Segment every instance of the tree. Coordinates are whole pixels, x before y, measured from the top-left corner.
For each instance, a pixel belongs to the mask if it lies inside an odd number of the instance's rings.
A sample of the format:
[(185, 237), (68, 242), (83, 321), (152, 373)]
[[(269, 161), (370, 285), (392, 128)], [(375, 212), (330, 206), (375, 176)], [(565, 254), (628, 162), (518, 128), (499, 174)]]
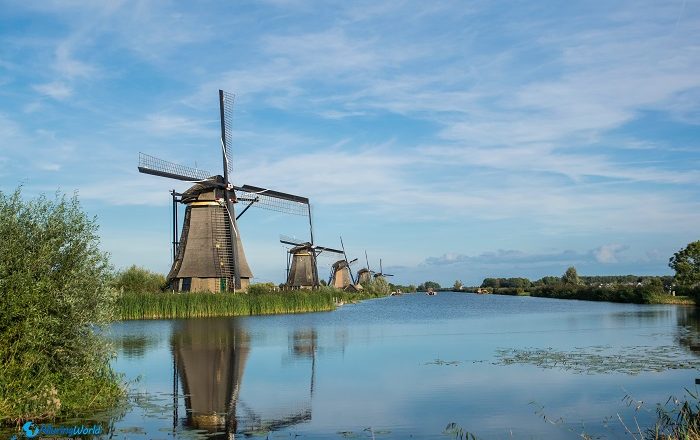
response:
[(76, 196), (70, 199), (57, 195), (54, 201), (42, 197), (26, 202), (21, 199), (21, 190), (17, 189), (11, 196), (0, 192), (0, 330), (0, 423), (25, 419), (52, 418), (64, 412), (89, 412), (112, 405), (122, 392), (115, 374), (108, 363), (112, 352), (96, 326), (106, 323), (111, 318), (116, 292), (109, 286), (111, 271), (107, 255), (100, 251), (96, 222), (83, 214)]
[(456, 291), (461, 291), (463, 286), (463, 284), (460, 280), (456, 280), (453, 286), (453, 290)]
[(541, 284), (546, 285), (553, 285), (560, 284), (562, 280), (558, 277), (552, 276), (545, 276), (540, 280)]
[(389, 284), (383, 276), (379, 276), (372, 279), (369, 283), (369, 291), (373, 292), (377, 294), (385, 295), (389, 295), (391, 291)]
[(485, 278), (482, 283), (480, 287), (487, 287), (496, 288), (500, 287), (500, 280), (496, 278)]
[(669, 266), (676, 271), (674, 280), (679, 286), (686, 287), (697, 287), (700, 283), (700, 240), (688, 244), (685, 248), (675, 253), (669, 260)]
[(116, 289), (122, 292), (135, 292), (154, 293), (159, 292), (166, 287), (166, 278), (161, 274), (155, 273), (132, 264), (128, 269), (118, 272), (113, 281), (112, 284)]
[(562, 277), (562, 281), (564, 284), (573, 285), (579, 285), (580, 283), (580, 279), (575, 268), (575, 267), (572, 266), (567, 269), (565, 273)]
[(440, 284), (436, 282), (432, 281), (426, 281), (424, 284), (424, 290), (427, 290), (431, 288), (435, 290), (437, 290), (441, 288)]

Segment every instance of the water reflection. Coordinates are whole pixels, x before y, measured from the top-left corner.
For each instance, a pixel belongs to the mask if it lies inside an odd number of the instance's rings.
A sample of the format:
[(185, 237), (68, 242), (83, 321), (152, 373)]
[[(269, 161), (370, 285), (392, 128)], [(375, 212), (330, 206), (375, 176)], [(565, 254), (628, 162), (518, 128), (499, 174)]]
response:
[[(352, 304), (330, 313), (235, 318), (119, 322), (112, 326), (113, 333), (121, 342), (115, 368), (129, 379), (142, 378), (136, 385), (150, 400), (136, 402), (110, 432), (115, 440), (129, 438), (138, 431), (145, 438), (229, 438), (246, 436), (323, 439), (348, 437), (367, 438), (382, 431), (381, 438), (417, 438), (444, 439), (444, 427), (453, 422), (483, 438), (572, 438), (567, 428), (584, 422), (591, 437), (623, 435), (623, 428), (616, 424), (612, 432), (602, 422), (617, 414), (644, 427), (654, 423), (656, 414), (622, 407), (621, 399), (626, 393), (646, 402), (662, 402), (695, 379), (700, 358), (700, 312), (682, 307), (636, 305), (445, 293), (435, 297), (407, 295)], [(545, 352), (533, 362), (499, 362), (498, 350)], [(566, 428), (540, 422), (529, 401), (545, 406), (548, 416), (566, 419)]]
[(116, 349), (126, 358), (132, 359), (144, 357), (147, 351), (153, 348), (157, 343), (157, 339), (144, 335), (125, 335), (115, 340)]
[(700, 311), (694, 307), (692, 308), (684, 308), (678, 310), (678, 321), (677, 334), (676, 338), (680, 346), (683, 347), (692, 353), (700, 355)]
[(224, 430), (228, 432), (236, 432), (235, 406), (245, 366), (249, 353), (249, 338), (245, 331), (238, 326), (235, 320), (208, 319), (210, 320), (188, 320), (178, 322), (171, 339), (173, 356), (178, 378), (182, 384), (187, 412), (187, 424), (192, 427), (213, 432)]
[[(241, 398), (246, 367), (251, 358), (251, 336), (242, 324), (237, 319), (199, 319), (179, 321), (175, 326), (171, 339), (174, 369), (174, 393), (179, 391), (177, 380), (181, 383), (187, 415), (184, 421), (188, 427), (203, 430), (212, 434), (211, 438), (234, 438), (235, 433), (240, 432), (247, 434), (268, 432), (288, 427), (311, 420), (311, 396), (313, 392), (317, 338), (315, 330), (297, 330), (289, 334), (289, 349), (294, 357), (311, 360), (309, 386), (292, 396), (287, 395), (283, 397), (295, 401), (279, 410), (279, 406), (272, 408), (270, 404), (278, 403), (273, 400), (261, 405), (255, 398), (251, 403)], [(254, 374), (248, 395), (265, 394), (264, 386), (256, 383)], [(179, 419), (174, 412), (174, 424)]]

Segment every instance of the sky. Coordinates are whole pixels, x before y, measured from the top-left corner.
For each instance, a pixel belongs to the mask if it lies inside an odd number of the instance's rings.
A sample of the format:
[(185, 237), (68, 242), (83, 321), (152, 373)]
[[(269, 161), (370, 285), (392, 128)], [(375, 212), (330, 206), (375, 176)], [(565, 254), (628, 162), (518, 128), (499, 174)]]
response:
[[(434, 280), (449, 286), (457, 279), (474, 286), (486, 277), (561, 275), (571, 264), (583, 275), (626, 274), (671, 274), (668, 258), (700, 235), (700, 2), (696, 1), (389, 1), (323, 2), (290, 0), (177, 2), (155, 1), (0, 0), (0, 191), (11, 192), (21, 184), (24, 197), (76, 192), (87, 214), (97, 217), (102, 245), (117, 270), (134, 264), (165, 273), (171, 265), (171, 189), (186, 190), (188, 183), (137, 173), (138, 152), (221, 174), (218, 88), (235, 94), (232, 181), (307, 196), (312, 201), (315, 244), (339, 248), (341, 234), (350, 258), (369, 256), (370, 266), (396, 275), (389, 281), (404, 284)], [(308, 238), (306, 219), (253, 208), (240, 219), (243, 242), (256, 281), (282, 282), (287, 264), (279, 234)]]

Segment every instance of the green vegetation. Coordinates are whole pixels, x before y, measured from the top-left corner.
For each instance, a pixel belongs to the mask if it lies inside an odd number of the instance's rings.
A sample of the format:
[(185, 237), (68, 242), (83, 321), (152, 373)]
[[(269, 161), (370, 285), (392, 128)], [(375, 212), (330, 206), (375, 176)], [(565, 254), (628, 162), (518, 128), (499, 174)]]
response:
[(247, 293), (169, 293), (126, 292), (120, 295), (117, 301), (118, 316), (122, 319), (158, 319), (257, 315), (327, 311), (334, 310), (338, 305), (387, 295), (381, 292), (363, 290), (362, 292), (347, 292), (330, 287), (323, 287), (313, 290), (303, 290), (281, 291), (274, 285), (259, 284), (250, 286)]
[(167, 286), (165, 277), (161, 274), (155, 273), (143, 268), (133, 265), (129, 268), (117, 273), (111, 283), (115, 288), (121, 292), (156, 292), (160, 290), (164, 290)]
[(674, 278), (675, 289), (679, 293), (693, 298), (697, 304), (700, 304), (700, 241), (696, 241), (689, 244), (683, 249), (675, 253), (669, 260), (669, 266), (676, 272)]
[(57, 195), (53, 201), (42, 197), (29, 202), (22, 201), (20, 189), (9, 195), (0, 192), (0, 262), (0, 341), (0, 424), (13, 424), (28, 419), (39, 420), (97, 410), (114, 404), (124, 395), (118, 378), (109, 366), (110, 348), (96, 330), (110, 319), (115, 291), (109, 287), (110, 273), (107, 256), (98, 250), (97, 224), (83, 213), (76, 197), (70, 199)]
[(574, 266), (569, 267), (562, 277), (547, 276), (533, 282), (526, 278), (485, 278), (480, 286), (492, 293), (506, 295), (525, 295), (554, 298), (649, 304), (667, 304), (700, 305), (700, 241), (694, 241), (670, 258), (669, 266), (676, 271), (675, 276), (639, 276), (633, 275), (611, 276), (579, 276)]
[(424, 283), (419, 285), (417, 289), (419, 290), (417, 291), (426, 291), (429, 289), (437, 290), (441, 289), (441, 287), (439, 283), (432, 281), (427, 281)]
[(580, 285), (581, 281), (576, 270), (574, 266), (570, 266), (566, 271), (562, 277), (561, 282), (566, 285)]
[(690, 288), (694, 288), (700, 286), (700, 241), (696, 241), (689, 244), (683, 249), (677, 252), (670, 258), (669, 266), (676, 271), (675, 281), (678, 286)]
[(618, 276), (579, 276), (574, 267), (569, 267), (562, 277), (548, 276), (533, 282), (526, 278), (486, 278), (481, 285), (482, 288), (488, 288), (492, 293), (504, 295), (525, 295), (550, 298), (647, 304), (679, 304), (690, 305), (695, 304), (692, 297), (684, 296), (673, 296), (668, 293), (673, 286), (673, 278), (666, 276), (636, 276), (632, 275)]
[(386, 296), (391, 293), (391, 289), (389, 284), (384, 276), (379, 276), (373, 278), (370, 282), (363, 286), (364, 291), (371, 292), (376, 295), (381, 296)]
[(400, 290), (404, 293), (416, 292), (418, 288), (414, 285), (413, 284), (407, 285), (401, 285), (397, 284), (389, 283), (389, 288), (390, 286), (391, 291), (395, 291)]

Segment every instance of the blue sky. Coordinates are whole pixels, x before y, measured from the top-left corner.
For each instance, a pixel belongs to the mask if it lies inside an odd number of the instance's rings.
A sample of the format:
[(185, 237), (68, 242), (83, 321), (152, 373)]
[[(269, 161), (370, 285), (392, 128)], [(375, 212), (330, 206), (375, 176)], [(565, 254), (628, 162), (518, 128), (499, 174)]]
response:
[[(431, 278), (448, 285), (458, 278), (471, 285), (488, 276), (541, 276), (561, 273), (572, 264), (583, 274), (668, 274), (668, 257), (700, 235), (700, 5), (697, 1), (529, 2), (374, 2), (261, 1), (257, 2), (73, 1), (0, 1), (0, 190), (11, 191), (21, 183), (26, 196), (77, 191), (85, 210), (98, 217), (103, 246), (117, 268), (135, 264), (165, 273), (170, 265), (170, 189), (185, 190), (188, 184), (137, 173), (138, 151), (220, 173), (217, 89), (235, 92), (234, 183), (269, 187), (310, 197), (318, 245), (338, 246), (341, 233), (351, 258), (367, 252), (374, 267), (380, 257), (399, 283), (417, 283)], [(286, 262), (278, 234), (306, 237), (304, 219), (251, 209), (240, 221), (249, 262), (258, 281), (282, 281)]]

